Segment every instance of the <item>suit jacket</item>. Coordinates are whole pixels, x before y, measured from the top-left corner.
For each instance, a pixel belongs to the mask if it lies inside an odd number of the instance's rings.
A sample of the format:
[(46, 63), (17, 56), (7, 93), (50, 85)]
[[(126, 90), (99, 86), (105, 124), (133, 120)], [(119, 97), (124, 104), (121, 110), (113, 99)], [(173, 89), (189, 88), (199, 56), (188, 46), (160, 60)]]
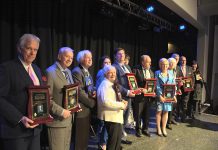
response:
[[(33, 82), (19, 59), (17, 59), (1, 64), (0, 67), (0, 121), (0, 136), (3, 138), (14, 138), (25, 137), (30, 136), (34, 134), (39, 134), (41, 130), (41, 126), (39, 126), (33, 129), (27, 128), (26, 129), (22, 123), (23, 122), (18, 122), (21, 120), (22, 116), (28, 116), (28, 96), (27, 87), (34, 84), (33, 83)], [(37, 76), (39, 80), (40, 84), (42, 84), (42, 78), (40, 70), (36, 65), (32, 64), (33, 69)]]
[[(72, 116), (65, 119), (61, 116), (62, 113), (64, 108), (63, 107), (63, 89), (64, 85), (68, 85), (68, 81), (67, 80), (56, 63), (53, 64), (53, 65), (48, 68), (47, 68), (46, 72), (47, 78), (47, 83), (50, 87), (50, 94), (52, 95), (53, 99), (52, 103), (51, 104), (51, 114), (54, 118), (53, 122), (47, 124), (47, 126), (54, 127), (65, 127), (71, 125), (72, 121)], [(68, 69), (65, 70), (68, 72), (71, 82), (72, 84), (73, 82), (73, 80), (71, 75), (71, 71)]]
[(182, 72), (182, 70), (180, 66), (178, 67), (177, 68), (177, 77), (192, 77), (193, 87), (194, 87), (195, 82), (194, 84), (195, 81), (194, 74), (192, 68), (192, 67), (186, 65), (186, 75), (184, 76)]
[[(143, 66), (139, 65), (133, 68), (133, 73), (135, 73), (135, 76), (137, 81), (138, 87), (143, 88), (144, 88), (146, 83), (145, 78), (142, 67)], [(140, 95), (136, 95), (135, 99), (136, 101), (140, 101), (145, 98), (143, 93)], [(154, 73), (150, 68), (149, 70), (151, 78), (154, 78)]]
[[(124, 71), (123, 70), (119, 64), (120, 63), (115, 62), (113, 65), (116, 69), (117, 79), (119, 84), (122, 86), (121, 91), (122, 94), (124, 93), (128, 93), (127, 92), (129, 88), (128, 81)], [(130, 67), (127, 65), (124, 66), (129, 70), (130, 74), (132, 72)], [(125, 96), (127, 95), (123, 95), (123, 96), (127, 98), (124, 98), (124, 99), (128, 98)]]
[(82, 110), (81, 112), (77, 112), (75, 116), (75, 117), (79, 118), (83, 118), (89, 116), (91, 113), (91, 108), (95, 107), (96, 101), (88, 96), (88, 93), (85, 81), (85, 71), (81, 65), (80, 65), (76, 67), (72, 70), (72, 75), (74, 82), (76, 82), (80, 84), (79, 97), (79, 102), (81, 106)]

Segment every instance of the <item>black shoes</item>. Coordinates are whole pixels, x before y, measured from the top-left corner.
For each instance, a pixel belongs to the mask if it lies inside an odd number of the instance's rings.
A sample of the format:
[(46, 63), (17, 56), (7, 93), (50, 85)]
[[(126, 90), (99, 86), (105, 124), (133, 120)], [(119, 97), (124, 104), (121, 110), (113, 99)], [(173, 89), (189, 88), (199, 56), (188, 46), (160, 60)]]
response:
[(132, 141), (125, 140), (121, 140), (121, 143), (124, 144), (131, 145), (132, 143)]
[(166, 127), (167, 129), (172, 130), (172, 125), (171, 124), (167, 124)]
[(136, 136), (138, 137), (142, 137), (142, 133), (140, 129), (139, 129), (137, 130), (136, 131)]
[(151, 135), (149, 131), (147, 130), (143, 130), (142, 133), (143, 134), (149, 137), (151, 137)]

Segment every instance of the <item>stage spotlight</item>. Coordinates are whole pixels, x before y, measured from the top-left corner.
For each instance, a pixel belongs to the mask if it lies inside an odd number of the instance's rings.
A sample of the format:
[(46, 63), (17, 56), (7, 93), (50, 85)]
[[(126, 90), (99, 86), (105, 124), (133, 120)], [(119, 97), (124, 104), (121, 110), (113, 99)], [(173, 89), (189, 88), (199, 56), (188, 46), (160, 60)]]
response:
[(184, 25), (180, 25), (179, 28), (180, 31), (182, 31), (186, 29), (186, 26)]
[(149, 6), (145, 9), (149, 12), (153, 12), (154, 11), (154, 7), (153, 6)]

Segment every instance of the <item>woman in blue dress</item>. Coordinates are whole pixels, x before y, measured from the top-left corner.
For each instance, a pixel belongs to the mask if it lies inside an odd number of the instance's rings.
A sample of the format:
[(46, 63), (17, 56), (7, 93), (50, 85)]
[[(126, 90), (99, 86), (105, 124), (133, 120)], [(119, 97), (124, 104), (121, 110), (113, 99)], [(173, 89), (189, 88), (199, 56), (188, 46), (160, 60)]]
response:
[[(159, 64), (160, 70), (156, 71), (155, 73), (155, 77), (157, 80), (157, 88), (156, 92), (157, 96), (157, 109), (156, 116), (157, 130), (157, 134), (160, 136), (167, 136), (166, 127), (167, 122), (168, 118), (168, 111), (172, 111), (172, 103), (170, 102), (165, 102), (165, 98), (163, 96), (163, 84), (175, 84), (175, 78), (173, 74), (168, 71), (169, 63), (167, 59), (165, 58), (161, 58), (159, 62)], [(174, 98), (174, 102), (176, 102), (177, 101), (175, 95)], [(162, 129), (161, 131), (161, 126), (160, 124), (162, 120)]]

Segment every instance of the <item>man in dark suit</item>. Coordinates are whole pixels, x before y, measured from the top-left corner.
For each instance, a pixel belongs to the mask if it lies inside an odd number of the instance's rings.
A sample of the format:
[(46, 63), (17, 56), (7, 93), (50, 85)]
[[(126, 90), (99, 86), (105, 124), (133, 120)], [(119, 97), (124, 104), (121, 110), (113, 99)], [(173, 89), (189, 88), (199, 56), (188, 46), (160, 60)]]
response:
[(129, 97), (133, 97), (136, 95), (133, 92), (133, 90), (129, 90), (129, 87), (127, 78), (125, 74), (127, 73), (131, 73), (132, 72), (130, 67), (129, 66), (124, 64), (125, 60), (125, 50), (122, 48), (116, 48), (115, 51), (114, 56), (115, 54), (115, 63), (113, 65), (116, 69), (117, 78), (118, 82), (122, 87), (122, 93), (127, 93), (126, 95), (122, 95), (124, 100), (128, 101), (128, 105), (126, 110), (124, 112), (124, 117), (123, 134), (122, 143), (126, 144), (130, 144), (132, 143), (125, 138), (123, 138), (127, 136), (127, 135), (124, 128), (127, 124), (128, 122), (129, 113), (131, 108), (131, 98)]
[(71, 132), (73, 119), (73, 115), (71, 115), (71, 111), (68, 110), (63, 108), (63, 87), (66, 85), (73, 84), (74, 82), (72, 78), (71, 71), (67, 68), (72, 64), (74, 55), (72, 49), (68, 47), (63, 47), (59, 49), (58, 57), (56, 62), (46, 70), (47, 78), (47, 83), (50, 87), (50, 94), (52, 95), (53, 99), (53, 104), (51, 108), (51, 114), (54, 118), (53, 122), (47, 124), (48, 130), (48, 134), (49, 148), (52, 150), (68, 150), (70, 149), (71, 137)]
[[(191, 67), (186, 65), (186, 58), (185, 56), (181, 56), (180, 59), (180, 65), (177, 70), (177, 76), (180, 77), (192, 77), (192, 81), (194, 81), (194, 77), (192, 68)], [(188, 103), (190, 95), (190, 92), (184, 92), (184, 90), (182, 87), (182, 91), (181, 100), (180, 107), (182, 112), (181, 121), (184, 122), (186, 121), (186, 119), (188, 112)]]
[[(144, 136), (145, 135), (150, 137), (151, 135), (149, 131), (148, 131), (150, 111), (151, 102), (152, 98), (150, 97), (144, 97), (144, 93), (143, 93), (139, 95), (136, 95), (133, 106), (134, 118), (136, 122), (136, 135), (137, 137), (141, 137), (143, 132)], [(133, 73), (135, 73), (135, 75), (138, 85), (139, 88), (144, 88), (146, 83), (145, 79), (154, 78), (154, 74), (150, 67), (151, 65), (151, 58), (147, 55), (142, 55), (140, 59), (141, 63), (141, 64), (133, 68)], [(141, 124), (141, 119), (143, 122), (142, 126)]]
[(89, 136), (90, 121), (91, 109), (95, 106), (96, 102), (95, 97), (96, 99), (96, 93), (95, 89), (93, 85), (93, 80), (90, 74), (88, 69), (92, 66), (92, 55), (90, 51), (88, 50), (81, 50), (77, 55), (77, 62), (80, 64), (72, 70), (72, 75), (74, 82), (78, 82), (80, 85), (79, 100), (80, 106), (81, 104), (82, 111), (75, 114), (75, 130), (73, 133), (74, 142), (74, 146), (75, 150), (83, 150), (87, 149)]
[(27, 117), (28, 115), (28, 98), (27, 87), (33, 85), (42, 85), (42, 79), (40, 70), (37, 66), (32, 63), (35, 59), (39, 48), (40, 40), (38, 37), (32, 34), (25, 34), (18, 40), (17, 46), (18, 58), (14, 60), (4, 63), (0, 65), (0, 119), (0, 136), (3, 141), (3, 150), (40, 150), (40, 134), (41, 128), (38, 124), (32, 125), (33, 121)]

